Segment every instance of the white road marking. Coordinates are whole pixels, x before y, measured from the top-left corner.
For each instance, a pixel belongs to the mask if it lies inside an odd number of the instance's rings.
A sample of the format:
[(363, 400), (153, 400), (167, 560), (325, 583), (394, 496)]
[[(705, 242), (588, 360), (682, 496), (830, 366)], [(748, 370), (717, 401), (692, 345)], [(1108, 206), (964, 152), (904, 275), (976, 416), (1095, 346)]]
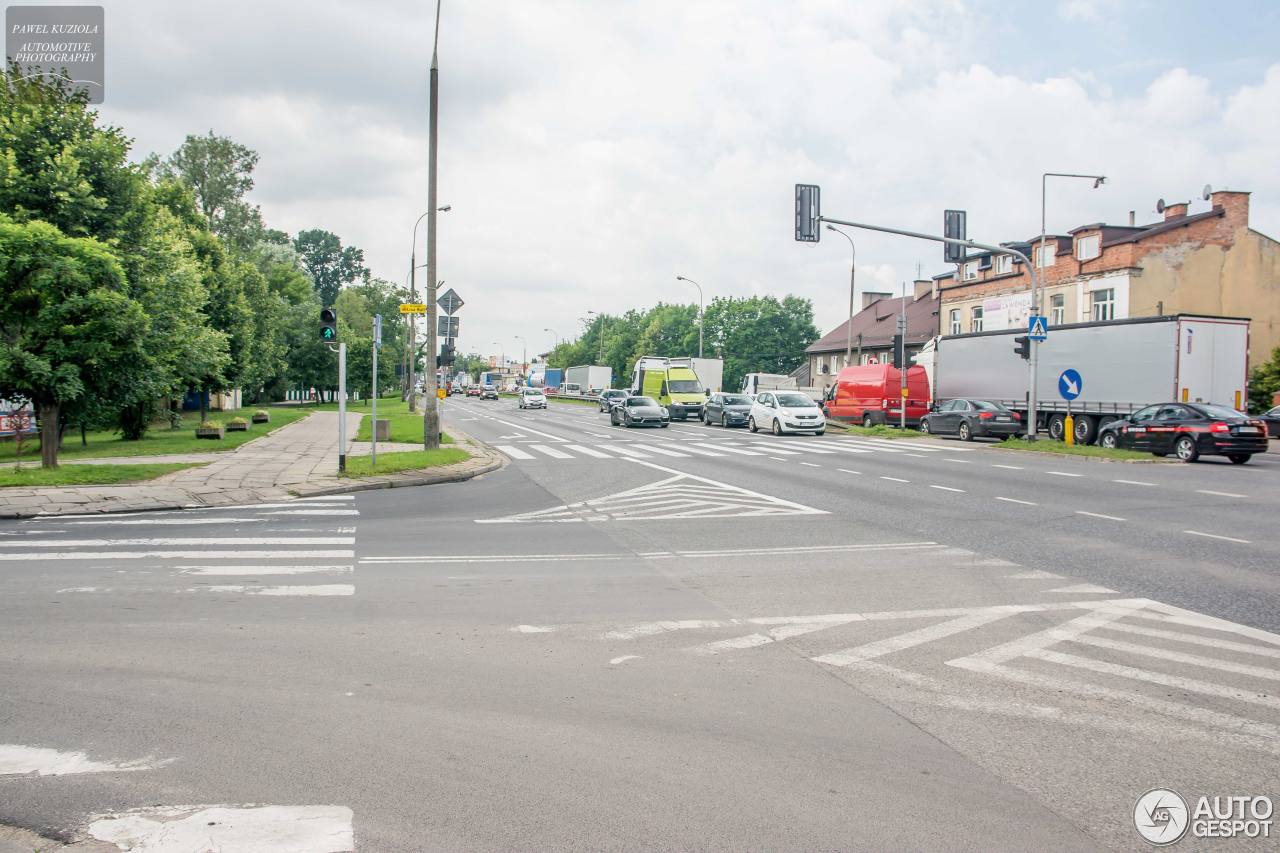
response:
[(954, 463), (969, 464), (974, 464), (972, 460), (959, 459), (953, 458), (948, 457), (943, 460)]
[[(132, 525), (183, 525), (239, 524), (265, 522), (266, 518), (256, 517), (227, 517), (221, 518), (203, 516), (199, 517), (151, 519), (111, 519), (77, 520), (66, 522), (70, 525), (109, 525), (114, 526), (121, 525), (125, 526)], [(43, 529), (39, 532), (45, 534), (63, 532), (63, 531)]]
[(1046, 471), (1042, 473), (1050, 475), (1061, 476), (1066, 477), (1077, 478), (1084, 475), (1074, 473), (1054, 471)]
[(184, 565), (176, 567), (180, 573), (187, 574), (212, 576), (261, 575), (286, 575), (316, 573), (349, 573), (353, 571), (352, 565), (335, 564), (281, 565), (223, 565)]
[(646, 458), (645, 454), (636, 450), (629, 446), (624, 446), (613, 444), (608, 446), (608, 449), (625, 457), (641, 459)]
[(568, 440), (565, 438), (555, 435), (528, 428), (522, 425), (501, 420), (494, 418), (497, 422), (535, 435), (539, 435), (557, 442), (564, 442)]
[(910, 481), (905, 479), (888, 476), (880, 476), (879, 479), (896, 482), (903, 483), (909, 483)]
[(1038, 506), (1038, 504), (1034, 502), (1023, 500), (1000, 496), (996, 496), (996, 500), (1011, 503), (1030, 506)]
[(904, 453), (905, 457), (906, 456), (917, 458), (927, 458), (926, 454), (910, 453)]
[(1158, 484), (1142, 481), (1136, 481), (1124, 479), (1114, 479), (1112, 482), (1119, 484), (1135, 485), (1140, 486), (1155, 486)]
[(126, 812), (95, 815), (84, 830), (88, 837), (113, 844), (122, 850), (164, 853), (183, 851), (239, 851), (243, 853), (348, 853), (355, 850), (353, 815), (350, 809), (339, 806), (185, 805), (169, 807), (147, 807)]
[(623, 655), (612, 659), (609, 661), (610, 665), (617, 665), (630, 660), (638, 659), (642, 656), (632, 655)]
[(1035, 580), (1046, 579), (1059, 579), (1063, 576), (1046, 571), (1040, 570), (1031, 570), (1006, 576), (1011, 579)]
[(27, 775), (46, 776), (133, 771), (155, 769), (171, 762), (165, 760), (146, 759), (121, 763), (91, 760), (86, 753), (75, 751), (60, 751), (52, 748), (0, 743), (0, 777), (11, 775)]
[(172, 537), (121, 539), (63, 539), (8, 541), (0, 541), (0, 547), (98, 547), (118, 545), (123, 546), (151, 546), (172, 545), (185, 546), (208, 545), (218, 546), (243, 545), (353, 545), (356, 539), (351, 536), (326, 537)]
[(1251, 544), (1250, 540), (1203, 532), (1192, 530), (1184, 530), (1183, 532), (1187, 534), (1192, 535), (1226, 541), (1241, 544)]
[(597, 433), (590, 431), (585, 431), (584, 429), (584, 433), (591, 436), (599, 438), (611, 438), (610, 434), (605, 434)]
[(347, 584), (330, 584), (328, 585), (262, 587), (243, 585), (210, 585), (185, 589), (185, 592), (202, 593), (206, 592), (272, 596), (354, 596), (354, 586)]
[(861, 475), (861, 472), (851, 470), (847, 469), (839, 468), (837, 470), (843, 473), (845, 473), (857, 475)]
[(554, 632), (556, 628), (549, 626), (539, 626), (523, 624), (515, 627), (513, 630), (520, 633), (547, 633)]
[(1242, 494), (1208, 490), (1196, 490), (1198, 493), (1224, 497), (1239, 498), (1244, 498), (1248, 496)]
[[(56, 594), (71, 593), (94, 593), (99, 591), (99, 588), (95, 587), (72, 587), (70, 588), (64, 588), (56, 590)], [(101, 591), (108, 592), (112, 590), (108, 588)]]
[(1148, 602), (1144, 598), (1124, 601), (1116, 600), (1100, 602), (1098, 607), (1091, 612), (1064, 623), (967, 656), (946, 661), (947, 665), (982, 672), (1058, 643), (1071, 640), (1078, 636), (1116, 621), (1145, 606)]
[(771, 460), (781, 462), (785, 462), (783, 463), (790, 461), (782, 457), (770, 456), (769, 457)]
[(827, 448), (824, 442), (791, 440), (786, 442), (788, 447), (798, 447), (805, 448), (808, 452), (822, 454), (830, 454), (834, 451)]
[(572, 459), (572, 455), (542, 444), (530, 444), (530, 449), (536, 450), (550, 457), (558, 459)]
[(566, 444), (565, 447), (593, 458), (613, 458), (608, 454), (587, 446), (576, 444)]
[(767, 455), (776, 454), (784, 456), (796, 455), (800, 455), (798, 451), (789, 450), (779, 447), (776, 442), (770, 442), (766, 440), (757, 442), (757, 446), (762, 447), (762, 452)]
[(1003, 608), (990, 608), (982, 612), (972, 613), (892, 637), (812, 658), (816, 662), (837, 666), (845, 666), (900, 651), (988, 624), (1023, 611), (1016, 607)]
[(1169, 640), (1177, 642), (1280, 659), (1280, 648), (1269, 648), (1178, 631), (1172, 631), (1118, 623), (1112, 623), (1107, 626), (1107, 630)]
[(1003, 464), (993, 464), (992, 467), (1010, 470), (1024, 470), (1024, 468), (1020, 466), (1016, 466)]
[(682, 452), (668, 449), (656, 444), (646, 442), (642, 443), (637, 442), (636, 446), (643, 447), (646, 451), (672, 457), (689, 458), (689, 454)]
[(342, 508), (344, 509), (303, 509), (279, 510), (263, 513), (264, 516), (316, 516), (320, 517), (333, 516), (357, 516), (360, 514), (359, 510)]
[(115, 559), (310, 559), (316, 558), (333, 559), (350, 559), (354, 557), (354, 549), (306, 550), (236, 550), (214, 551), (202, 549), (197, 550), (112, 551), (100, 552), (52, 552), (0, 553), (0, 561), (35, 560), (66, 560), (81, 561)]
[(471, 555), (414, 555), (379, 557), (368, 557), (360, 559), (360, 564), (388, 564), (401, 563), (424, 564), (449, 563), (485, 563), (490, 564), (547, 562), (592, 561), (616, 561), (628, 558), (621, 554), (615, 553), (598, 553), (591, 554), (502, 555), (475, 556)]
[[(765, 454), (757, 451), (747, 450), (734, 446), (729, 446), (725, 443), (720, 445), (715, 445), (716, 450), (738, 455), (755, 456), (760, 456)], [(709, 445), (701, 444), (691, 446), (702, 447), (706, 447)]]
[(535, 458), (534, 456), (512, 445), (494, 445), (496, 449), (513, 459), (526, 460)]
[(818, 464), (809, 462), (801, 461), (800, 464), (804, 466), (813, 467), (822, 467)]
[(1054, 593), (1077, 594), (1116, 594), (1116, 591), (1102, 586), (1084, 583), (1052, 589), (1048, 591)]
[(686, 452), (701, 456), (714, 457), (723, 457), (724, 453), (720, 452), (720, 447), (715, 450), (705, 449), (710, 445), (704, 444), (685, 443), (687, 444), (681, 445), (681, 449)]
[(298, 498), (297, 502), (328, 502), (332, 501), (345, 502), (355, 501), (355, 495), (330, 495), (328, 496), (315, 496)]
[(932, 484), (928, 487), (935, 489), (947, 491), (952, 492), (963, 493), (967, 490), (939, 485), (934, 485)]
[(1171, 662), (1196, 666), (1252, 677), (1275, 681), (1280, 681), (1280, 671), (1252, 665), (1235, 663), (1230, 661), (1190, 654), (1095, 636), (1083, 636), (1075, 638), (1074, 643), (1150, 657)]
[(1089, 517), (1118, 522), (1125, 522), (1126, 519), (1119, 517), (1103, 514), (1095, 513), (1087, 511), (1078, 510), (1074, 513)]

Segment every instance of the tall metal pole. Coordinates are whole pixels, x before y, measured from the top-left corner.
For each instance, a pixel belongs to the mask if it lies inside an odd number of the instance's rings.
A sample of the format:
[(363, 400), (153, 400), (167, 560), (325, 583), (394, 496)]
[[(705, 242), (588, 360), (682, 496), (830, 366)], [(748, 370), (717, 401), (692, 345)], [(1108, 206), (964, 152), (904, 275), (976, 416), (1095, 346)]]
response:
[(339, 411), (339, 428), (338, 469), (340, 473), (345, 472), (346, 466), (346, 342), (340, 342), (338, 352), (338, 381)]
[(375, 316), (373, 321), (372, 362), (371, 394), (372, 398), (371, 411), (372, 424), (371, 441), (371, 470), (376, 470), (377, 421), (378, 379), (378, 353), (380, 345), (380, 316)]
[(850, 366), (852, 355), (852, 321), (854, 316), (855, 296), (856, 252), (856, 247), (851, 236), (844, 232), (828, 224), (828, 230), (841, 234), (851, 243), (851, 267), (849, 301), (849, 311), (847, 327), (846, 353), (844, 362), (845, 366)]
[(435, 31), (430, 72), (429, 105), (428, 198), (427, 223), (427, 271), (428, 281), (426, 290), (427, 358), (428, 381), (424, 383), (424, 449), (435, 449), (440, 446), (441, 434), (440, 414), (437, 395), (438, 373), (434, 362), (437, 351), (436, 317), (437, 273), (436, 238), (437, 198), (438, 102), (438, 36), (441, 0), (437, 0)]
[(704, 307), (703, 293), (699, 283), (693, 280), (683, 276), (677, 276), (677, 280), (684, 281), (693, 284), (697, 289), (699, 293), (699, 358), (703, 358), (703, 305)]
[(901, 310), (897, 325), (899, 335), (901, 339), (900, 380), (900, 428), (905, 431), (906, 427), (906, 414), (908, 390), (907, 377), (908, 367), (906, 353), (906, 344), (905, 283), (903, 281), (900, 306)]

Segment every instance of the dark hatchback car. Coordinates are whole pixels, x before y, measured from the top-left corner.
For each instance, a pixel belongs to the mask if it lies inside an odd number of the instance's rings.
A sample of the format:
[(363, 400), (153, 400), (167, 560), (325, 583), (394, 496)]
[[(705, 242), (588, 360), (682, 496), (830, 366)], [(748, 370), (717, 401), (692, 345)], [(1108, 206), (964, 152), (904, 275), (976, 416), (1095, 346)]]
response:
[(1100, 446), (1150, 452), (1161, 457), (1173, 454), (1185, 462), (1194, 462), (1202, 455), (1224, 455), (1234, 464), (1244, 464), (1256, 453), (1266, 452), (1268, 442), (1265, 423), (1225, 406), (1172, 402), (1149, 406), (1134, 413), (1126, 419), (1103, 426), (1097, 440)]
[(751, 398), (744, 394), (722, 393), (717, 392), (710, 395), (707, 399), (704, 409), (703, 421), (708, 426), (717, 424), (722, 427), (743, 426), (747, 425), (752, 403)]
[(607, 412), (620, 402), (630, 396), (629, 391), (618, 389), (606, 389), (600, 393), (597, 399), (600, 412)]
[(1280, 405), (1260, 416), (1266, 425), (1268, 431), (1268, 435), (1273, 438), (1280, 438)]
[(989, 436), (998, 437), (1002, 440), (1023, 433), (1023, 426), (1018, 413), (998, 403), (978, 399), (956, 398), (939, 404), (921, 419), (920, 430), (928, 434), (954, 434), (964, 441), (969, 441), (976, 436)]
[(669, 413), (652, 398), (641, 396), (631, 396), (621, 401), (610, 410), (611, 423), (616, 426), (655, 426), (665, 428), (669, 426), (670, 420)]

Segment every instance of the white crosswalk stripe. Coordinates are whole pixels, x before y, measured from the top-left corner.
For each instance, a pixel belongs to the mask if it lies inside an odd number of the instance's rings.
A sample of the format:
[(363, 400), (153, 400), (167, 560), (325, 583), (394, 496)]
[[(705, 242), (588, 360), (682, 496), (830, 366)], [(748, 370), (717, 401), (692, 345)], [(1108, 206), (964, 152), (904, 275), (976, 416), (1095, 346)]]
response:
[(689, 454), (682, 452), (668, 449), (652, 443), (644, 443), (637, 445), (631, 445), (640, 447), (647, 451), (667, 456), (683, 458), (689, 458)]
[(532, 444), (527, 447), (553, 458), (562, 459), (571, 459), (573, 456), (558, 449), (554, 449), (548, 446), (540, 444)]
[(566, 448), (593, 458), (613, 458), (609, 454), (587, 446), (575, 444), (566, 444)]
[(513, 459), (525, 460), (534, 459), (533, 455), (511, 445), (495, 445), (496, 449)]

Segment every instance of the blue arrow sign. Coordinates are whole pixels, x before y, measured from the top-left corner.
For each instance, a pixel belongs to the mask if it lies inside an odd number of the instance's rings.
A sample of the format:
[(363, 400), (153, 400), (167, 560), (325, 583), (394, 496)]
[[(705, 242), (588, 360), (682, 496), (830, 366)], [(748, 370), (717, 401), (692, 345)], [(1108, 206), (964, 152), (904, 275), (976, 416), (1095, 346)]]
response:
[(1076, 399), (1082, 393), (1083, 383), (1080, 375), (1075, 369), (1068, 369), (1063, 371), (1058, 380), (1058, 388), (1060, 396), (1064, 399), (1070, 401)]
[(1048, 331), (1045, 316), (1033, 315), (1029, 317), (1028, 336), (1031, 340), (1040, 341), (1046, 340)]

